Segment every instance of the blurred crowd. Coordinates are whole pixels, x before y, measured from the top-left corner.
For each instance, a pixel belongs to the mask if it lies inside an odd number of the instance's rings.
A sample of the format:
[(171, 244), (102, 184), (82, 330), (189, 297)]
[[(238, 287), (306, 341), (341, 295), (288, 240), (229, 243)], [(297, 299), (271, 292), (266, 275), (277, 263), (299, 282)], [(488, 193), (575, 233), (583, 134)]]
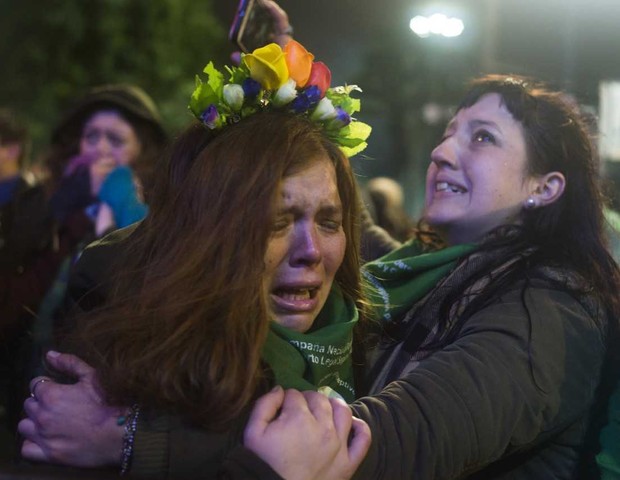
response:
[(16, 111), (0, 109), (0, 313), (1, 383), (0, 416), (3, 432), (3, 455), (12, 453), (17, 423), (21, 417), (23, 400), (28, 394), (28, 381), (40, 368), (41, 354), (65, 328), (63, 311), (68, 278), (73, 264), (87, 244), (111, 231), (134, 223), (146, 216), (151, 177), (167, 140), (167, 135), (153, 100), (139, 87), (131, 85), (104, 85), (93, 88), (75, 100), (51, 130), (50, 141), (35, 163), (31, 157), (29, 129)]

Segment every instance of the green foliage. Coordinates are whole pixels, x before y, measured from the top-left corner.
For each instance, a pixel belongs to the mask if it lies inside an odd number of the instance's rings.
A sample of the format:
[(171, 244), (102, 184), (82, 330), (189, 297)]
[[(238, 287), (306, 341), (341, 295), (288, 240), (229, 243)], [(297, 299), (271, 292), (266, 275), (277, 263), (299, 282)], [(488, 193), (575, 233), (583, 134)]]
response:
[(62, 109), (91, 86), (107, 83), (134, 83), (145, 89), (156, 101), (168, 130), (174, 132), (189, 122), (191, 117), (187, 109), (187, 101), (194, 88), (194, 77), (207, 59), (213, 59), (218, 63), (226, 61), (232, 49), (227, 43), (225, 26), (213, 14), (213, 0), (56, 0), (0, 0), (0, 60), (2, 67), (2, 79), (0, 85), (0, 105), (16, 108), (30, 123), (36, 147), (44, 144)]
[(336, 87), (328, 91), (326, 96), (331, 100), (334, 106), (340, 107), (350, 115), (360, 111), (361, 107), (361, 103), (359, 99), (351, 97), (350, 94), (354, 91), (363, 91), (356, 85), (348, 85), (346, 86)]

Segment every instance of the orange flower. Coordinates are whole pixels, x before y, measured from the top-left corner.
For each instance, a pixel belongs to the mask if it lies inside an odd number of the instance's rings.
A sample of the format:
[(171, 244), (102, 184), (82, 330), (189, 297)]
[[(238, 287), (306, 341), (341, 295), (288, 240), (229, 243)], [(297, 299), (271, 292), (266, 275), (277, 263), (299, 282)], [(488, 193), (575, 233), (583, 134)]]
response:
[(285, 58), (289, 73), (289, 77), (295, 80), (297, 87), (300, 88), (305, 86), (310, 75), (314, 55), (308, 52), (301, 44), (294, 40), (290, 40), (286, 45), (284, 49)]

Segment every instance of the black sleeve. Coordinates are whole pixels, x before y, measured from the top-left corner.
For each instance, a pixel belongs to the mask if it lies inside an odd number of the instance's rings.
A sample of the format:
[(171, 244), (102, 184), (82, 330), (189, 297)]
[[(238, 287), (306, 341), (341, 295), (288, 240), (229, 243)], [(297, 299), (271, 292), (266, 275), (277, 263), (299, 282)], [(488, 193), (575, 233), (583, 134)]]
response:
[(355, 478), (437, 480), (463, 478), (508, 455), (530, 453), (549, 444), (549, 457), (537, 457), (520, 466), (523, 474), (514, 478), (557, 478), (553, 472), (568, 472), (566, 479), (574, 469), (598, 381), (605, 348), (603, 330), (577, 301), (564, 292), (529, 288), (521, 300), (521, 291), (505, 297), (503, 302), (487, 307), (470, 318), (456, 341), (421, 361), (418, 366), (400, 379), (389, 384), (377, 395), (360, 399), (352, 405), (354, 414), (367, 422), (372, 432), (371, 448)]
[(283, 480), (283, 478), (278, 474), (266, 463), (259, 457), (251, 451), (240, 445), (229, 452), (221, 467), (219, 478), (227, 480), (247, 479), (266, 480)]
[(102, 305), (108, 299), (117, 269), (122, 267), (120, 260), (127, 246), (127, 242), (132, 232), (137, 228), (137, 223), (126, 228), (117, 230), (99, 240), (91, 243), (82, 251), (76, 263), (71, 266), (66, 290), (59, 311), (54, 320), (54, 333), (57, 338), (61, 338), (67, 333), (74, 329), (76, 319), (81, 313), (88, 312)]
[(182, 421), (177, 415), (144, 415), (139, 421), (134, 442), (134, 448), (130, 474), (139, 478), (210, 480), (217, 479), (235, 480), (240, 479), (281, 480), (280, 476), (266, 463), (251, 451), (243, 447), (241, 443), (242, 434), (247, 418), (247, 412), (242, 414), (231, 428), (223, 432), (211, 432)]

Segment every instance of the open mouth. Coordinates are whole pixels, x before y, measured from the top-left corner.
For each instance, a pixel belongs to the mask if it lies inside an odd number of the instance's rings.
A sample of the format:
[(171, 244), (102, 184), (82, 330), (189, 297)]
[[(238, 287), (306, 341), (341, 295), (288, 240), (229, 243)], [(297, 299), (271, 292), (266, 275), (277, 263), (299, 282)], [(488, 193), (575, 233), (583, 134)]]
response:
[(318, 291), (318, 287), (302, 288), (286, 287), (281, 288), (276, 288), (272, 293), (277, 297), (287, 302), (294, 302), (305, 301), (313, 299), (316, 297)]
[(458, 185), (447, 183), (449, 182), (437, 182), (436, 185), (436, 191), (439, 192), (450, 191), (454, 193), (465, 193), (466, 189)]

